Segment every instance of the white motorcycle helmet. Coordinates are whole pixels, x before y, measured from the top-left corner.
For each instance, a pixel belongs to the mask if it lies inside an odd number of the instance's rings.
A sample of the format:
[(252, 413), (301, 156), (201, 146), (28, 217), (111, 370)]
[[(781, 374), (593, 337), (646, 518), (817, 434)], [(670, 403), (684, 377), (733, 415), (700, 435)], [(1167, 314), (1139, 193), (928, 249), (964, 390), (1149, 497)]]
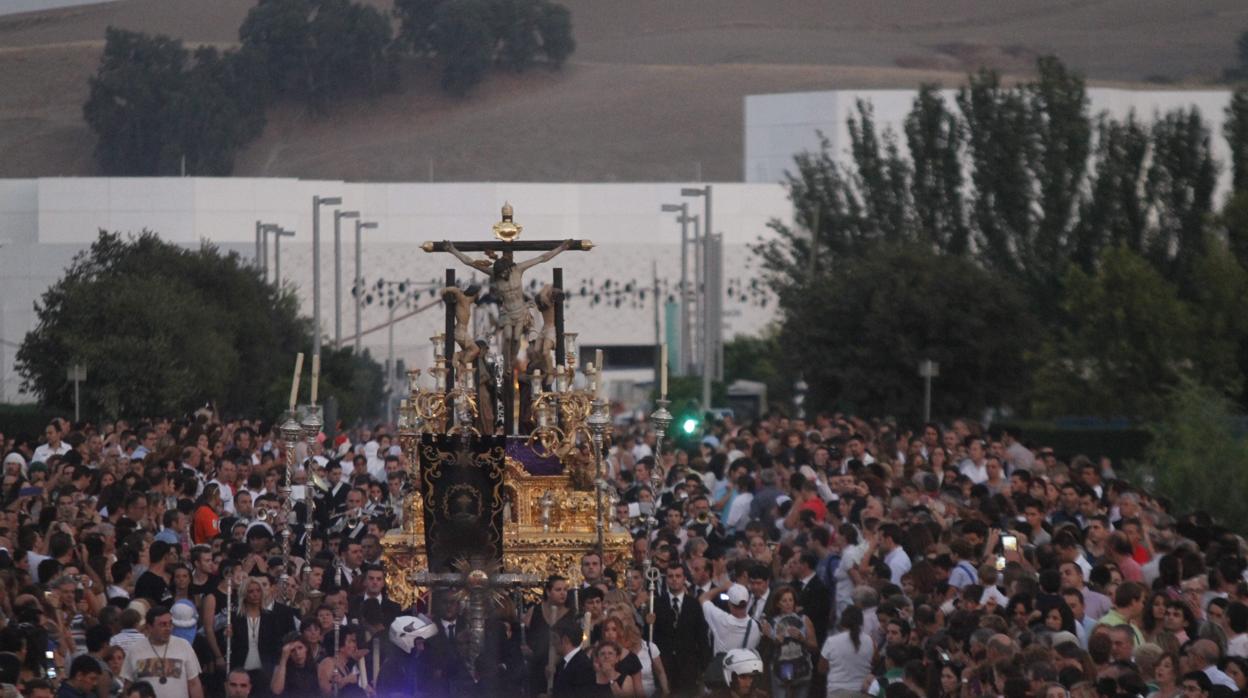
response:
[(731, 686), (734, 676), (749, 674), (761, 674), (764, 670), (763, 662), (757, 652), (749, 649), (740, 648), (727, 651), (723, 663), (723, 672), (726, 685)]
[(389, 629), (389, 638), (391, 642), (405, 653), (410, 653), (414, 646), (417, 639), (427, 640), (435, 635), (437, 631), (436, 625), (427, 618), (422, 616), (400, 616), (395, 618)]

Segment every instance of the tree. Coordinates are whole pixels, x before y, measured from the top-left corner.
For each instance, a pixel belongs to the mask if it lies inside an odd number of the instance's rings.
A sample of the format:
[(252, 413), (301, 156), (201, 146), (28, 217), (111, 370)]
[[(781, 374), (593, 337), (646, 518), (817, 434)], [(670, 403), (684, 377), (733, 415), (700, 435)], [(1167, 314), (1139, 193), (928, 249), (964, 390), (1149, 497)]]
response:
[(1153, 480), (1153, 487), (1172, 499), (1178, 513), (1205, 511), (1237, 531), (1248, 527), (1248, 513), (1237, 496), (1227, 496), (1248, 486), (1248, 437), (1234, 424), (1234, 405), (1217, 390), (1191, 380), (1183, 380), (1166, 394), (1166, 405), (1162, 417), (1148, 425), (1152, 438), (1145, 457), (1145, 475)]
[(1248, 88), (1240, 88), (1235, 91), (1227, 108), (1223, 131), (1231, 152), (1232, 188), (1234, 192), (1248, 191)]
[(396, 54), (390, 48), (392, 37), (388, 18), (375, 8), (347, 0), (262, 0), (249, 11), (238, 32), (244, 49), (258, 57), (266, 85), (274, 93), (304, 100), (318, 110), (325, 110), (333, 101), (348, 95), (376, 96), (395, 88), (398, 78)]
[[(1083, 414), (1152, 418), (1164, 411), (1164, 395), (1185, 377), (1201, 379), (1220, 374), (1224, 379), (1235, 372), (1234, 364), (1223, 363), (1223, 352), (1209, 352), (1205, 345), (1214, 338), (1200, 336), (1202, 321), (1198, 310), (1182, 300), (1177, 286), (1168, 280), (1142, 256), (1124, 247), (1111, 247), (1100, 253), (1095, 274), (1088, 274), (1073, 265), (1066, 276), (1061, 307), (1067, 321), (1043, 343), (1037, 359), (1035, 411), (1044, 415)], [(1243, 280), (1230, 283), (1236, 288)]]
[(546, 0), (395, 0), (394, 14), (400, 19), (399, 42), (418, 57), (438, 58), (442, 65), (442, 86), (447, 92), (463, 96), (482, 80), (493, 64), (519, 72), (528, 69), (542, 54), (553, 68), (559, 68), (576, 47), (571, 30), (571, 15), (565, 6)]
[(545, 2), (540, 5), (537, 27), (541, 40), (542, 52), (552, 67), (559, 68), (575, 50), (576, 44), (572, 31), (571, 13), (566, 6), (551, 2)]
[(485, 0), (449, 0), (438, 7), (432, 38), (433, 44), (443, 64), (442, 87), (448, 92), (461, 97), (482, 80), (488, 71), (493, 58), (493, 37), (489, 20), (489, 10)]
[(905, 131), (913, 172), (910, 188), (912, 192), (916, 222), (922, 237), (935, 247), (956, 255), (968, 254), (970, 247), (970, 233), (967, 223), (963, 193), (964, 179), (962, 171), (962, 128), (957, 116), (948, 109), (935, 86), (925, 85), (920, 87), (912, 109), (905, 122)]
[(1148, 211), (1147, 202), (1139, 195), (1147, 175), (1150, 140), (1148, 132), (1131, 113), (1123, 122), (1103, 116), (1098, 120), (1096, 146), (1093, 156), (1093, 172), (1090, 184), (1090, 194), (1081, 203), (1071, 251), (1072, 260), (1086, 272), (1092, 272), (1099, 252), (1107, 246), (1123, 246), (1139, 254), (1144, 253)]
[[(37, 306), (38, 324), (23, 340), (16, 358), (24, 389), (34, 392), (46, 406), (72, 406), (72, 389), (65, 381), (65, 367), (75, 362), (85, 365), (91, 378), (83, 387), (82, 399), (88, 413), (117, 417), (183, 413), (211, 400), (223, 413), (279, 415), (289, 390), (290, 369), (294, 354), (311, 344), (310, 323), (297, 315), (297, 300), (293, 293), (262, 282), (253, 268), (235, 253), (223, 254), (210, 244), (193, 251), (164, 242), (150, 231), (129, 239), (103, 231), (89, 250), (78, 256), (62, 278), (45, 292)], [(354, 359), (347, 350), (323, 356), (324, 395), (336, 394), (347, 419), (373, 412), (381, 397), (381, 369), (368, 358)]]
[(1149, 237), (1145, 252), (1169, 279), (1178, 279), (1188, 273), (1193, 260), (1203, 254), (1207, 237), (1207, 225), (1213, 210), (1213, 195), (1217, 179), (1217, 165), (1212, 156), (1209, 129), (1205, 126), (1198, 110), (1194, 107), (1190, 110), (1177, 110), (1164, 115), (1155, 122), (1152, 131), (1152, 161), (1145, 187), (1145, 195), (1158, 222)]
[(974, 414), (989, 406), (1008, 404), (1025, 394), (1023, 355), (1031, 320), (1021, 293), (1004, 278), (984, 271), (968, 259), (938, 255), (922, 244), (879, 244), (837, 274), (822, 274), (809, 281), (803, 278), (779, 290), (783, 316), (779, 341), (791, 376), (801, 372), (810, 386), (810, 409), (842, 408), (914, 419), (921, 414), (917, 368), (922, 359), (939, 361), (941, 372), (932, 404), (935, 415)]
[(113, 175), (153, 176), (178, 174), (229, 175), (237, 149), (261, 133), (264, 123), (263, 103), (256, 98), (250, 57), (236, 52), (219, 53), (211, 48), (197, 51), (193, 60), (180, 42), (167, 38), (109, 28), (98, 71), (89, 81), (89, 96), (83, 108), (84, 118), (97, 137), (96, 160), (103, 173)]

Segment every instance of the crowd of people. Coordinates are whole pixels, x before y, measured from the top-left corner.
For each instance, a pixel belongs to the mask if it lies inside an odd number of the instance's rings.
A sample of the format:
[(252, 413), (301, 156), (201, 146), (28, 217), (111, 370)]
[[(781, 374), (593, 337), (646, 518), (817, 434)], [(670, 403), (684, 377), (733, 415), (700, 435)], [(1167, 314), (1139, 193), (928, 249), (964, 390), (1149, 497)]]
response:
[[(402, 524), (412, 468), (387, 426), (353, 429), (300, 446), (288, 499), (284, 490), (285, 454), (273, 424), (200, 412), (185, 418), (74, 424), (57, 418), (40, 434), (0, 433), (4, 469), (0, 537), (0, 685), (5, 694), (33, 697), (366, 696), (772, 696), (794, 698), (864, 694), (892, 698), (1216, 698), (1248, 689), (1248, 589), (1245, 541), (1199, 512), (1174, 512), (1168, 499), (1119, 478), (1109, 459), (1059, 453), (1012, 430), (987, 430), (967, 419), (906, 430), (904, 425), (827, 413), (808, 420), (772, 416), (740, 424), (729, 417), (709, 424), (697, 440), (661, 448), (644, 424), (618, 430), (604, 465), (617, 491), (616, 524), (633, 533), (631, 557), (617, 561), (586, 550), (578, 569), (548, 578), (536, 604), (499, 598), (484, 629), (471, 627), (460, 598), (445, 592), (404, 608), (387, 594), (382, 536)], [(469, 654), (463, 642), (473, 633), (485, 643)]]

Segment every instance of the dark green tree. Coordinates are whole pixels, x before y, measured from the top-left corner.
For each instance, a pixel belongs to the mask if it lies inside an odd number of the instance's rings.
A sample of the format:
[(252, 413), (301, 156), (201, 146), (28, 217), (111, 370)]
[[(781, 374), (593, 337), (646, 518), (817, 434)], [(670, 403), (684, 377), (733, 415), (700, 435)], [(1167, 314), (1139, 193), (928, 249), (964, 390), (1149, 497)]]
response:
[(1089, 195), (1082, 202), (1071, 248), (1071, 259), (1086, 272), (1092, 271), (1100, 251), (1107, 246), (1123, 246), (1139, 254), (1144, 252), (1147, 226), (1148, 204), (1140, 195), (1140, 188), (1147, 175), (1150, 140), (1148, 132), (1135, 118), (1134, 114), (1129, 114), (1126, 120), (1121, 122), (1104, 116), (1098, 119), (1096, 146), (1094, 153)]
[(1248, 276), (1233, 258), (1217, 247), (1196, 261), (1193, 268), (1206, 277), (1200, 296), (1190, 301), (1182, 298), (1178, 285), (1168, 280), (1145, 257), (1123, 246), (1103, 249), (1092, 275), (1072, 266), (1065, 278), (1062, 305), (1066, 323), (1048, 336), (1036, 358), (1035, 410), (1043, 415), (1086, 414), (1155, 418), (1165, 410), (1165, 394), (1187, 377), (1237, 396), (1243, 387), (1243, 374), (1238, 364), (1238, 351), (1245, 335), (1245, 323), (1229, 299), (1248, 293)]
[(935, 415), (974, 414), (986, 407), (1011, 404), (1025, 395), (1023, 360), (1031, 319), (1022, 295), (1004, 277), (986, 272), (969, 259), (936, 254), (926, 245), (910, 243), (900, 245), (878, 244), (836, 274), (822, 274), (807, 282), (804, 278), (779, 289), (783, 316), (779, 341), (791, 376), (798, 366), (810, 386), (810, 409), (842, 408), (914, 419), (921, 415), (921, 383), (916, 373), (920, 360), (933, 359), (942, 365), (932, 406)]
[(487, 73), (493, 60), (494, 37), (491, 29), (489, 4), (484, 0), (449, 0), (439, 6), (433, 28), (432, 42), (443, 66), (441, 83), (444, 90), (456, 95), (463, 96), (482, 80)]
[(254, 68), (249, 56), (234, 51), (222, 54), (213, 49), (198, 49), (193, 60), (180, 42), (167, 38), (108, 28), (105, 48), (96, 75), (90, 79), (89, 96), (84, 106), (84, 118), (97, 136), (96, 159), (102, 173), (114, 175), (175, 175), (183, 171), (193, 175), (229, 175), (237, 149), (260, 134), (264, 125), (263, 101), (255, 99), (256, 83), (249, 77)]
[(391, 28), (387, 16), (374, 8), (351, 0), (261, 0), (248, 14), (240, 28), (240, 39), (245, 50), (258, 57), (267, 84), (273, 93), (302, 99), (318, 110), (326, 109), (332, 102), (345, 96), (377, 96), (398, 86), (397, 55), (391, 49)]
[(1174, 503), (1175, 513), (1180, 515), (1196, 511), (1206, 511), (1220, 523), (1238, 531), (1248, 527), (1248, 512), (1239, 498), (1227, 494), (1242, 491), (1248, 484), (1248, 438), (1235, 423), (1236, 407), (1220, 391), (1191, 380), (1183, 380), (1166, 394), (1163, 414), (1147, 426), (1152, 436), (1141, 470), (1155, 491), (1164, 492)]
[(1223, 131), (1231, 152), (1231, 167), (1233, 190), (1237, 192), (1248, 191), (1248, 88), (1240, 88), (1233, 93), (1231, 101), (1227, 108)]
[(948, 109), (937, 88), (931, 85), (923, 85), (905, 122), (906, 140), (913, 168), (910, 186), (913, 200), (914, 214), (921, 238), (931, 243), (933, 247), (960, 256), (969, 252), (970, 233), (967, 223), (963, 193), (964, 179), (962, 171), (962, 128), (958, 117)]
[(400, 24), (397, 39), (417, 56), (433, 56), (436, 51), (433, 31), (434, 23), (437, 18), (439, 9), (448, 0), (394, 0), (393, 12)]
[[(36, 308), (39, 323), (25, 338), (17, 354), (17, 366), (25, 384), (46, 406), (65, 407), (72, 404), (72, 389), (65, 381), (65, 367), (76, 362), (86, 366), (90, 379), (83, 387), (82, 399), (88, 414), (117, 417), (183, 413), (210, 400), (226, 414), (278, 415), (288, 392), (293, 355), (311, 345), (310, 323), (297, 315), (297, 299), (293, 293), (262, 282), (253, 268), (234, 253), (224, 254), (209, 244), (193, 251), (164, 242), (151, 232), (129, 239), (103, 232), (88, 252), (81, 253), (59, 281), (45, 292)], [(348, 419), (373, 412), (380, 399), (381, 369), (369, 359), (355, 359), (345, 350), (324, 356), (322, 395), (336, 394)]]
[(1192, 262), (1204, 252), (1217, 178), (1217, 165), (1212, 156), (1209, 130), (1196, 108), (1169, 112), (1156, 121), (1152, 130), (1152, 162), (1146, 182), (1145, 195), (1157, 220), (1155, 228), (1149, 236), (1146, 251), (1150, 259), (1168, 278), (1178, 279), (1189, 272)]
[(575, 50), (576, 44), (572, 30), (571, 13), (566, 6), (552, 2), (543, 2), (539, 9), (537, 26), (541, 41), (542, 52), (552, 67), (559, 68)]
[(396, 0), (394, 12), (400, 21), (399, 43), (418, 56), (438, 58), (443, 66), (442, 87), (455, 95), (465, 95), (483, 79), (493, 65), (515, 71), (527, 70), (542, 55), (552, 67), (559, 68), (576, 47), (572, 37), (570, 13), (565, 6), (546, 0)]

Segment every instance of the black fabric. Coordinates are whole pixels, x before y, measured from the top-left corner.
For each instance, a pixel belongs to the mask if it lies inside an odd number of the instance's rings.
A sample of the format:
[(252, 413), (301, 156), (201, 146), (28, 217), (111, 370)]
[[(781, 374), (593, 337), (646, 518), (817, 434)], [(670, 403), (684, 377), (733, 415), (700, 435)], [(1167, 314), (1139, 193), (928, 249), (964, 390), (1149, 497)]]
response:
[(502, 562), (503, 508), (502, 488), (505, 463), (505, 437), (487, 437), (468, 439), (437, 434), (425, 434), (420, 448), (421, 466), (421, 493), (424, 500), (425, 534), (430, 572), (453, 572), (456, 561), (469, 559)]
[(596, 673), (586, 650), (582, 649), (573, 656), (572, 660), (564, 665), (564, 660), (560, 659), (557, 665), (552, 688), (552, 698), (580, 698), (595, 691), (596, 687)]

